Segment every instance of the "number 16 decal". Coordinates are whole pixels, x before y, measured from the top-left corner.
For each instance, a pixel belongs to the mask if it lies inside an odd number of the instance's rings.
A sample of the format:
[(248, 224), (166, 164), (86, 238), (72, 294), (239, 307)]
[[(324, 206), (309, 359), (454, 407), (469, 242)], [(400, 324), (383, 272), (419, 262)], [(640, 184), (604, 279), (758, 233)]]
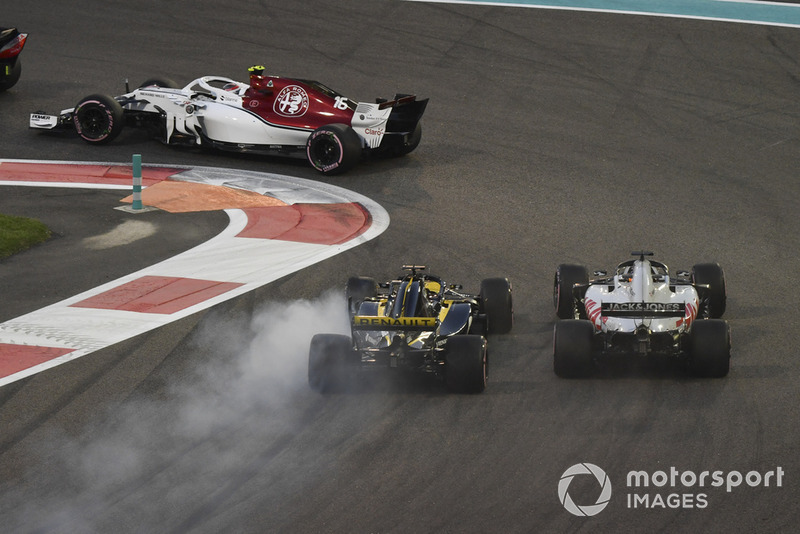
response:
[(336, 109), (343, 110), (347, 110), (348, 108), (347, 101), (349, 100), (345, 97), (338, 96), (335, 98), (335, 102), (334, 106)]

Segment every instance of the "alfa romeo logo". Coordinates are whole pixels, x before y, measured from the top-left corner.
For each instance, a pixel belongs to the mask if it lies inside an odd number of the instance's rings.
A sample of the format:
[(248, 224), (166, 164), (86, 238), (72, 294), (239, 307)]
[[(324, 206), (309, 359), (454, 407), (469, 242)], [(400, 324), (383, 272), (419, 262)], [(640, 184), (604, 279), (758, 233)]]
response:
[[(612, 490), (610, 481), (606, 473), (602, 469), (595, 465), (590, 463), (580, 463), (570, 467), (563, 473), (558, 485), (558, 495), (561, 503), (567, 511), (577, 516), (593, 516), (599, 513), (607, 506), (611, 496)], [(600, 494), (594, 504), (588, 505), (579, 505), (574, 502), (568, 492), (569, 486), (573, 478), (578, 475), (593, 475), (596, 479), (601, 488)]]
[(302, 87), (295, 85), (290, 85), (282, 89), (275, 99), (273, 108), (276, 114), (288, 117), (296, 117), (304, 115), (308, 109), (309, 105), (309, 98), (307, 93)]

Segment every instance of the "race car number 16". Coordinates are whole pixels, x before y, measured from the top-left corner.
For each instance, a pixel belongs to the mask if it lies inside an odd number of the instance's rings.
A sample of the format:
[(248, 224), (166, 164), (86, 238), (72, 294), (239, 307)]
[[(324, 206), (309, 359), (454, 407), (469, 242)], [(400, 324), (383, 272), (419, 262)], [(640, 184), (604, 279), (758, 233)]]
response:
[(334, 107), (337, 109), (342, 110), (346, 110), (348, 109), (347, 102), (348, 99), (345, 97), (337, 96), (335, 99)]

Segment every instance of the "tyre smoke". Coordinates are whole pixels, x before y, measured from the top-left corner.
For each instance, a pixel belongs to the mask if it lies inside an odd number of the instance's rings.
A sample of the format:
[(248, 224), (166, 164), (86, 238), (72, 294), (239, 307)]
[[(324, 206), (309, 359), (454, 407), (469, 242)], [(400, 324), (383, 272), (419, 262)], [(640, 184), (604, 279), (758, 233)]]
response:
[[(350, 333), (342, 291), (331, 291), (316, 300), (268, 304), (251, 316), (238, 318), (207, 316), (192, 335), (175, 352), (196, 351), (206, 362), (184, 377), (169, 373), (149, 379), (168, 381), (160, 387), (143, 383), (141, 393), (119, 405), (98, 425), (80, 436), (52, 435), (36, 467), (23, 475), (25, 492), (18, 492), (4, 483), (3, 496), (10, 496), (4, 519), (5, 532), (108, 532), (121, 529), (127, 532), (185, 532), (205, 524), (219, 509), (236, 500), (231, 496), (260, 472), (282, 470), (270, 464), (275, 456), (283, 454), (289, 440), (297, 433), (309, 406), (319, 402), (319, 395), (310, 390), (307, 383), (308, 346), (313, 335), (320, 332)], [(189, 356), (177, 354), (184, 363)]]

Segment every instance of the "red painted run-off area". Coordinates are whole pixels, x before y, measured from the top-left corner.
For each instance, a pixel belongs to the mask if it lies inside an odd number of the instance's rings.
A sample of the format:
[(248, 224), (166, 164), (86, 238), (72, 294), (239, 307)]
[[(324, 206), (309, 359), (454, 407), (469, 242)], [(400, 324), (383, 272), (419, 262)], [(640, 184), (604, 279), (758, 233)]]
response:
[[(83, 164), (43, 163), (9, 162), (1, 162), (0, 167), (0, 181), (14, 181), (105, 184), (131, 186), (133, 174), (131, 166)], [(142, 185), (146, 186), (154, 184), (184, 170), (180, 169), (156, 167), (142, 167)]]
[(236, 283), (174, 277), (152, 276), (145, 276), (74, 304), (73, 307), (120, 310), (144, 313), (167, 314), (174, 313), (222, 294), (243, 284)]
[(0, 343), (0, 377), (5, 377), (59, 357), (74, 351), (75, 349), (68, 348), (46, 347), (19, 345)]
[(358, 203), (342, 203), (340, 204), (293, 204), (295, 205), (243, 209), (249, 219), (246, 226), (236, 237), (271, 239), (329, 245), (344, 243), (360, 235), (368, 229), (371, 223), (370, 213)]
[[(238, 283), (171, 277), (145, 276), (74, 304), (73, 307), (128, 311), (143, 313), (162, 314), (172, 314), (243, 285)], [(71, 348), (49, 347), (0, 343), (0, 377), (5, 377), (62, 356), (76, 350)]]

